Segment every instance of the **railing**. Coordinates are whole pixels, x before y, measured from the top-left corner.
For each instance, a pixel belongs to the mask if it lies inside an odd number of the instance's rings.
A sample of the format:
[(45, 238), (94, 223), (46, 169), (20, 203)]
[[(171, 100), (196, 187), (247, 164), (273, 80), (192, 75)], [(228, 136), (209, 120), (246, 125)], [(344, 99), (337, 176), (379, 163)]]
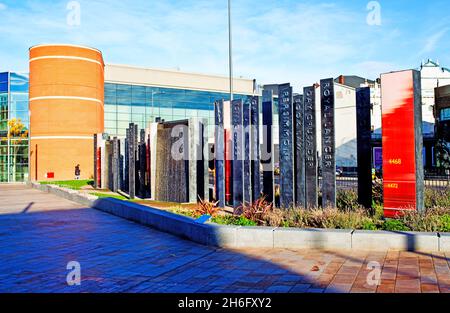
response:
[[(427, 174), (425, 176), (424, 183), (425, 187), (433, 189), (440, 190), (450, 188), (450, 175)], [(336, 188), (339, 190), (358, 189), (358, 178), (353, 176), (341, 176), (336, 178)], [(323, 178), (319, 177), (319, 186), (321, 189), (322, 183), (322, 179)]]

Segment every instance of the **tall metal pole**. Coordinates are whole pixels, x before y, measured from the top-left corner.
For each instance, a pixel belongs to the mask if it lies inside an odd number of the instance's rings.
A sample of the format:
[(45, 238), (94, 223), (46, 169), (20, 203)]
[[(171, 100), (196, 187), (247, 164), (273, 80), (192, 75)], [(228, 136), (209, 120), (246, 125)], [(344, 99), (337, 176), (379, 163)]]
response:
[(231, 6), (231, 0), (228, 0), (228, 16), (229, 36), (229, 64), (230, 92), (230, 101), (233, 101), (233, 67), (232, 48), (232, 35)]

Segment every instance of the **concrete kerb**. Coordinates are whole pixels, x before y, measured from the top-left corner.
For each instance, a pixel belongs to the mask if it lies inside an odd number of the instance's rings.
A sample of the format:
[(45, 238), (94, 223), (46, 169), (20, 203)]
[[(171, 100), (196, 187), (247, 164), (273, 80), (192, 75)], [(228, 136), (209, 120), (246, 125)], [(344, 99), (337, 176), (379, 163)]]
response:
[(30, 187), (44, 192), (48, 192), (58, 196), (143, 225), (205, 245), (227, 248), (272, 248), (341, 250), (380, 251), (392, 250), (426, 252), (450, 252), (450, 233), (395, 232), (387, 231), (339, 230), (282, 228), (266, 227), (248, 227), (219, 225), (214, 223), (201, 224), (191, 218), (145, 206), (112, 198), (100, 199), (94, 196), (80, 193), (76, 191), (52, 185), (43, 185), (36, 183), (27, 183)]
[(367, 251), (372, 251), (374, 250), (379, 251), (392, 250), (407, 251), (430, 252), (439, 252), (439, 237), (438, 233), (409, 232), (379, 231), (370, 231), (354, 230), (352, 237), (352, 249)]
[(332, 250), (336, 249), (343, 250), (348, 250), (352, 249), (352, 238), (353, 230), (336, 230), (314, 229), (279, 228), (274, 231), (274, 247), (279, 248), (313, 249), (319, 249)]

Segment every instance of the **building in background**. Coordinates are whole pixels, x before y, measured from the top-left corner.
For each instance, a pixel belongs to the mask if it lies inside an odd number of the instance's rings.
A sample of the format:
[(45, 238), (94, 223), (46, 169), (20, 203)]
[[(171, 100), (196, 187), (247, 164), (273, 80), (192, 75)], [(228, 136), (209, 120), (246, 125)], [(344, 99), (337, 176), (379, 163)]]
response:
[[(106, 65), (105, 72), (105, 132), (113, 136), (125, 137), (129, 123), (135, 123), (141, 128), (145, 128), (157, 118), (167, 121), (181, 120), (193, 117), (207, 118), (209, 125), (214, 125), (214, 102), (218, 100), (229, 100), (229, 79), (224, 76), (220, 76), (183, 72), (171, 70), (152, 69), (120, 65)], [(250, 79), (236, 78), (234, 82), (235, 99), (241, 99), (255, 94), (255, 81)], [(213, 128), (210, 127), (208, 137), (213, 140)]]
[(443, 86), (435, 89), (435, 112), (437, 135), (438, 139), (442, 139), (446, 141), (450, 146), (450, 85), (446, 85), (448, 86)]
[[(103, 132), (111, 136), (125, 137), (126, 130), (131, 122), (143, 129), (158, 118), (167, 121), (181, 120), (193, 117), (207, 118), (210, 126), (214, 124), (214, 101), (229, 99), (229, 77), (168, 70), (143, 68), (124, 65), (106, 65), (103, 72), (103, 59), (100, 51), (92, 48), (69, 45), (40, 45), (30, 49), (30, 89), (28, 85), (28, 74), (0, 73), (0, 182), (22, 182), (28, 180), (56, 180), (73, 179), (75, 166), (80, 164), (83, 178), (90, 178), (92, 174), (92, 134)], [(380, 163), (381, 147), (381, 101), (380, 82), (359, 77), (342, 75), (335, 80), (336, 114), (336, 140), (337, 166), (351, 173), (356, 167), (356, 116), (355, 89), (359, 87), (371, 87), (374, 168)], [(435, 166), (434, 147), (436, 143), (434, 117), (430, 118), (428, 111), (436, 114), (440, 129), (446, 125), (448, 109), (435, 106), (434, 88), (450, 84), (450, 71), (429, 60), (421, 65), (424, 131), (424, 164), (427, 169)], [(234, 78), (235, 99), (261, 94), (261, 89), (271, 89), (274, 94), (274, 107), (273, 128), (276, 162), (278, 145), (278, 85), (264, 85), (260, 89), (252, 79)], [(320, 136), (320, 88), (316, 88), (317, 131)], [(22, 125), (22, 129), (14, 134), (10, 130), (12, 121), (14, 126)], [(213, 128), (209, 128), (209, 139), (213, 142)], [(439, 89), (439, 97), (447, 89)], [(31, 95), (28, 107), (28, 89)], [(30, 128), (29, 107), (31, 111), (31, 124)], [(320, 139), (317, 146), (320, 152)], [(28, 164), (32, 167), (29, 173)]]
[(438, 61), (435, 62), (430, 59), (429, 58), (426, 62), (422, 62), (420, 69), (421, 75), (422, 103), (423, 107), (422, 113), (423, 117), (423, 121), (427, 123), (426, 127), (429, 127), (434, 130), (433, 124), (435, 123), (434, 113), (435, 97), (435, 88), (442, 87), (440, 86), (450, 85), (450, 69), (440, 66)]
[(69, 45), (41, 45), (30, 48), (30, 75), (29, 88), (30, 128), (30, 177), (31, 181), (54, 180), (75, 180), (75, 169), (78, 165), (81, 171), (79, 179), (89, 179), (93, 177), (94, 161), (94, 134), (104, 132), (104, 65), (102, 53), (96, 49), (85, 47)]
[(0, 183), (16, 183), (23, 182), (28, 180), (29, 140), (28, 134), (29, 130), (28, 91), (28, 75), (11, 72), (0, 73)]

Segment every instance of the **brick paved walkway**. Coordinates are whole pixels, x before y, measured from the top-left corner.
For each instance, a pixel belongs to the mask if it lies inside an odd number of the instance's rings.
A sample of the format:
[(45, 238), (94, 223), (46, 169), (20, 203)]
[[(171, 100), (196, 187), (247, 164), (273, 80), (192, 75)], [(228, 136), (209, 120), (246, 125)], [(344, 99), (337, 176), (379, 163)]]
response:
[[(22, 186), (10, 186), (0, 185), (0, 292), (317, 292), (450, 292), (450, 254), (421, 254), (391, 251), (387, 253), (335, 252), (247, 249), (241, 251), (215, 249), (202, 246), (121, 219), (92, 209), (87, 209), (69, 201)], [(81, 264), (82, 285), (71, 287), (66, 284), (67, 263), (74, 260)], [(377, 262), (382, 265), (381, 286), (368, 286), (367, 281), (369, 262)]]

